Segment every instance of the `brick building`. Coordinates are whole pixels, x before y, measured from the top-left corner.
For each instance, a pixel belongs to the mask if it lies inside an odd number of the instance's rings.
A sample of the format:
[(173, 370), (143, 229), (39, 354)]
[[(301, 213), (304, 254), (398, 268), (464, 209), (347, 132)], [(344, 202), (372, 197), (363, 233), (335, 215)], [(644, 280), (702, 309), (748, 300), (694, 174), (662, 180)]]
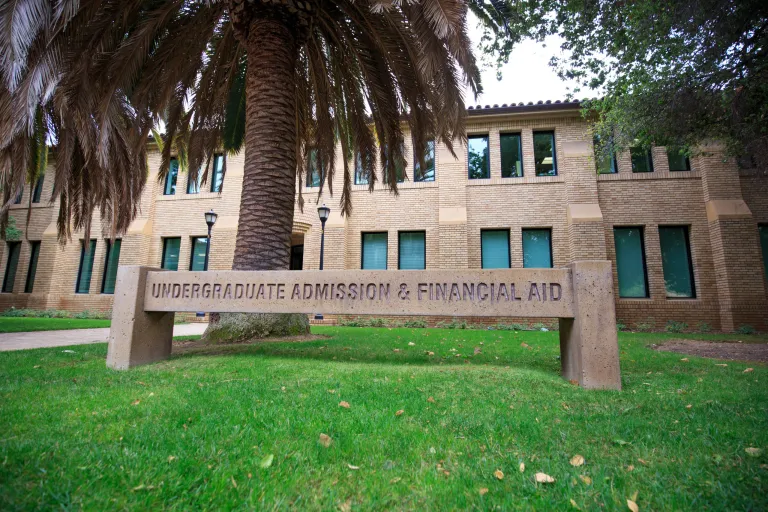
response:
[[(396, 197), (378, 183), (371, 194), (364, 176), (356, 175), (352, 193), (353, 215), (341, 218), (337, 198), (321, 197), (333, 210), (326, 226), (325, 269), (389, 268), (479, 268), (565, 265), (579, 259), (610, 259), (613, 264), (618, 321), (630, 325), (641, 322), (662, 327), (670, 319), (695, 327), (701, 321), (716, 329), (733, 330), (744, 324), (768, 331), (768, 177), (763, 170), (741, 168), (712, 143), (690, 159), (663, 147), (617, 154), (611, 161), (595, 162), (592, 137), (576, 103), (545, 103), (469, 109), (467, 146), (456, 145), (456, 159), (439, 143), (431, 150), (425, 170), (408, 166)], [(56, 242), (57, 203), (48, 204), (54, 180), (44, 178), (33, 190), (30, 222), (26, 228), (29, 189), (10, 213), (26, 236), (3, 245), (0, 266), (4, 272), (0, 309), (12, 307), (77, 310), (111, 308), (115, 266), (142, 264), (184, 270), (203, 270), (207, 227), (202, 214), (213, 207), (219, 216), (212, 235), (210, 269), (229, 269), (233, 258), (245, 155), (228, 156), (226, 177), (217, 172), (206, 184), (189, 183), (184, 172), (159, 183), (156, 178), (160, 155), (153, 149), (149, 156), (150, 177), (142, 198), (139, 216), (116, 244), (103, 237), (96, 219), (89, 252), (83, 251), (82, 233), (63, 247)], [(320, 225), (316, 211), (318, 190), (311, 179), (303, 191), (306, 207), (294, 215), (292, 268), (316, 269), (319, 263)], [(337, 172), (333, 190), (341, 190), (342, 172)], [(406, 160), (414, 162), (410, 144), (406, 142)]]

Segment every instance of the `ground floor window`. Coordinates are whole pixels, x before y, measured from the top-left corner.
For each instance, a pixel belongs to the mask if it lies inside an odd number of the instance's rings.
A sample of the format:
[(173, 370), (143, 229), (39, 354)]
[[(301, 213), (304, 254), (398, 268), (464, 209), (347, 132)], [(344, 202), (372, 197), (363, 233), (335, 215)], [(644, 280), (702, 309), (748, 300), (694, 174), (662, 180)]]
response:
[(291, 247), (291, 251), (290, 270), (303, 270), (303, 264), (304, 244), (301, 245), (295, 245)]
[(664, 226), (659, 228), (659, 235), (666, 292), (667, 298), (695, 298), (695, 286), (692, 265), (688, 228), (684, 226)]
[(648, 298), (648, 286), (644, 244), (642, 227), (621, 227), (614, 229), (614, 236), (616, 255), (616, 261), (619, 289), (619, 296), (623, 298)]
[(399, 242), (398, 269), (409, 270), (414, 269), (421, 270), (425, 269), (425, 260), (426, 252), (425, 231), (417, 231), (413, 232), (399, 232)]
[(510, 255), (509, 230), (481, 230), (481, 260), (482, 268), (486, 269), (511, 268)]
[(41, 243), (40, 241), (30, 241), (30, 257), (24, 292), (27, 293), (32, 293), (34, 285), (35, 278)]
[(766, 278), (768, 278), (768, 224), (764, 224), (759, 226), (759, 233), (762, 250), (763, 259), (764, 267)]
[(208, 237), (196, 237), (192, 239), (192, 249), (190, 261), (190, 271), (203, 271), (207, 270), (206, 259), (206, 254), (208, 242)]
[(93, 269), (94, 259), (97, 241), (93, 238), (86, 246), (86, 241), (81, 241), (81, 254), (76, 287), (76, 293), (85, 294), (89, 293)]
[(551, 241), (551, 229), (525, 229), (522, 231), (523, 247), (523, 266), (526, 268), (553, 268)]
[(121, 248), (121, 239), (116, 239), (113, 243), (110, 239), (106, 241), (106, 250), (105, 265), (102, 283), (102, 288), (101, 292), (105, 294), (113, 294), (115, 290), (116, 276), (118, 267)]
[(362, 233), (362, 240), (361, 268), (367, 270), (385, 270), (387, 267), (387, 232), (379, 232), (377, 233)]
[(178, 271), (178, 269), (181, 238), (163, 238), (163, 250), (161, 267), (166, 270)]
[(7, 253), (8, 255), (2, 289), (2, 293), (12, 293), (17, 269), (21, 246), (21, 242), (7, 242)]

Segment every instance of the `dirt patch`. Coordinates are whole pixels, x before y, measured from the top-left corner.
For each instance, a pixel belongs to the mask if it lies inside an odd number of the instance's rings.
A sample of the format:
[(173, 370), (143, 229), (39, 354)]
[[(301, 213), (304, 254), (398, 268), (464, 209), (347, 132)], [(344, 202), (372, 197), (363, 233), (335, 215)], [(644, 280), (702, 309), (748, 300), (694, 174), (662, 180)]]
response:
[(243, 346), (256, 345), (272, 343), (305, 343), (325, 340), (330, 338), (330, 336), (324, 335), (311, 335), (306, 335), (257, 339), (244, 342), (223, 344), (210, 344), (200, 340), (173, 342), (173, 353), (178, 354), (194, 352), (204, 352), (210, 354), (219, 354), (229, 352)]
[(653, 350), (674, 352), (683, 354), (709, 358), (737, 361), (746, 361), (768, 363), (768, 344), (728, 342), (713, 342), (683, 339), (674, 339), (666, 342), (662, 345), (652, 345)]

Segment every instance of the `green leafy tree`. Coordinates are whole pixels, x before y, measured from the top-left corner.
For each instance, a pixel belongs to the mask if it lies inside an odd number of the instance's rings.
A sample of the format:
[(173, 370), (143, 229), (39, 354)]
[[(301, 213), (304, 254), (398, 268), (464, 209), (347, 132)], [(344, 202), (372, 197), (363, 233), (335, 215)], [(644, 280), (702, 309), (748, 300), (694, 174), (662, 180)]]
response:
[(515, 43), (525, 37), (541, 39), (551, 34), (561, 35), (563, 56), (552, 60), (562, 78), (576, 81), (578, 85), (573, 94), (591, 92), (600, 98), (585, 102), (586, 112), (595, 116), (597, 132), (603, 141), (612, 140), (615, 149), (623, 149), (635, 145), (662, 145), (687, 149), (711, 138), (724, 141), (733, 155), (747, 155), (764, 167), (768, 166), (768, 4), (763, 0), (695, 0), (691, 1), (655, 0), (622, 1), (588, 0), (532, 0), (518, 3), (508, 0), (510, 37), (503, 39), (485, 38), (484, 48), (497, 54), (502, 62), (507, 58)]

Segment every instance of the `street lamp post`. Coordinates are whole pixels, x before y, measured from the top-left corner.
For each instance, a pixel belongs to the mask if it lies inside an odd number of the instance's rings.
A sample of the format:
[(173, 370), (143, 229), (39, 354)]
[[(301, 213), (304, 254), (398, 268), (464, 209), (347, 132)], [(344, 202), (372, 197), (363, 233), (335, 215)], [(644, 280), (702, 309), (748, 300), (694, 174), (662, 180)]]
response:
[(204, 270), (208, 270), (210, 250), (212, 229), (217, 219), (217, 214), (212, 209), (204, 214), (206, 223), (208, 227), (208, 234), (207, 239), (205, 259)]
[[(325, 224), (330, 214), (330, 208), (324, 204), (320, 207), (318, 207), (318, 213), (321, 223), (321, 238), (320, 255), (319, 270), (323, 270), (324, 266), (324, 234)], [(314, 319), (320, 320), (324, 319), (322, 314), (316, 314)]]

